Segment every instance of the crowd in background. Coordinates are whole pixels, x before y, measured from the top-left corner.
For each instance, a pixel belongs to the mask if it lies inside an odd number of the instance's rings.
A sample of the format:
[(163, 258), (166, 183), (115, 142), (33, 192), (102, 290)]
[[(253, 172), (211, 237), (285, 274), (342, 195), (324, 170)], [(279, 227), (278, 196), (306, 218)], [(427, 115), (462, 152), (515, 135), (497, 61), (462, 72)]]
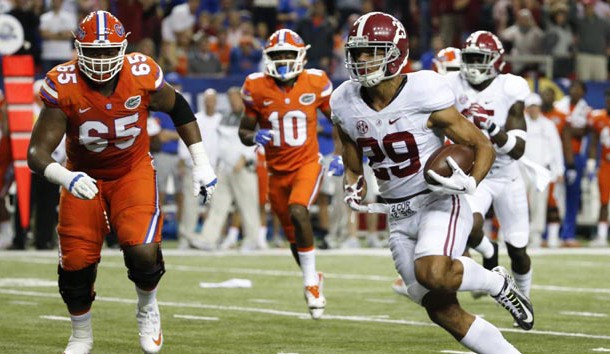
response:
[[(335, 80), (346, 79), (343, 45), (350, 25), (360, 14), (376, 10), (392, 13), (403, 22), (409, 34), (410, 58), (407, 70), (432, 69), (433, 59), (440, 49), (449, 46), (460, 47), (466, 35), (475, 30), (488, 30), (498, 34), (509, 57), (552, 55), (554, 77), (607, 82), (610, 47), (610, 0), (567, 1), (563, 0), (417, 0), (205, 0), (173, 1), (143, 0), (0, 0), (0, 13), (12, 13), (23, 25), (27, 43), (21, 51), (33, 55), (40, 75), (57, 65), (73, 58), (73, 31), (83, 16), (96, 9), (110, 10), (121, 20), (130, 34), (128, 51), (139, 51), (154, 58), (166, 74), (167, 81), (179, 88), (182, 77), (243, 77), (253, 72), (262, 71), (262, 52), (267, 36), (277, 28), (293, 28), (310, 46), (307, 67), (323, 69)], [(194, 204), (183, 176), (188, 176), (189, 162), (169, 117), (154, 112), (149, 131), (153, 137), (151, 148), (157, 160), (162, 202), (166, 194), (173, 196), (176, 207), (174, 214), (179, 226), (176, 231), (184, 246), (206, 250), (235, 248), (240, 234), (244, 235), (243, 250), (267, 248), (267, 240), (283, 245), (278, 224), (269, 213), (264, 195), (265, 173), (260, 164), (262, 151), (244, 149), (232, 154), (218, 154), (222, 146), (239, 146), (235, 133), (242, 110), (238, 87), (234, 87), (224, 96), (226, 109), (219, 108), (219, 94), (213, 89), (204, 92), (204, 109), (197, 115), (208, 153), (215, 159), (220, 175), (234, 184), (216, 192), (210, 211)], [(382, 247), (384, 218), (357, 216), (342, 203), (342, 178), (328, 177), (321, 191), (315, 215), (316, 230), (324, 247), (356, 247), (364, 244), (358, 240), (358, 228), (367, 235), (366, 246)], [(35, 230), (54, 229), (52, 219), (33, 222), (37, 248), (55, 248), (53, 233)], [(520, 75), (543, 75), (545, 68), (540, 61), (509, 61), (509, 70)], [(549, 120), (556, 100), (551, 89), (539, 104)], [(567, 96), (566, 116), (572, 114), (569, 100), (587, 105), (580, 93)], [(18, 230), (12, 247), (25, 248), (26, 237), (24, 230)], [(235, 188), (245, 184), (250, 186), (258, 180), (258, 195)], [(33, 198), (43, 198), (43, 194), (33, 193)], [(212, 214), (215, 222), (205, 223)], [(49, 211), (55, 206), (43, 205)], [(38, 212), (34, 217), (46, 215)]]
[(294, 29), (312, 47), (308, 52), (308, 66), (325, 70), (334, 79), (345, 79), (343, 46), (349, 26), (360, 14), (380, 10), (393, 14), (402, 21), (408, 32), (410, 41), (410, 70), (431, 68), (431, 60), (438, 50), (448, 46), (459, 47), (467, 35), (476, 30), (487, 30), (497, 34), (504, 43), (507, 53), (518, 59), (512, 64), (512, 71), (518, 74), (543, 73), (545, 64), (527, 56), (550, 55), (553, 59), (553, 76), (602, 81), (608, 80), (608, 55), (610, 51), (610, 4), (607, 0), (388, 0), (112, 0), (0, 0), (0, 13), (12, 13), (23, 25), (27, 44), (22, 51), (33, 55), (42, 73), (58, 63), (72, 58), (72, 33), (78, 22), (92, 10), (101, 9), (111, 11), (124, 23), (129, 34), (130, 51), (137, 50), (155, 58), (165, 72), (203, 76), (245, 75), (260, 70), (264, 41), (277, 27)]

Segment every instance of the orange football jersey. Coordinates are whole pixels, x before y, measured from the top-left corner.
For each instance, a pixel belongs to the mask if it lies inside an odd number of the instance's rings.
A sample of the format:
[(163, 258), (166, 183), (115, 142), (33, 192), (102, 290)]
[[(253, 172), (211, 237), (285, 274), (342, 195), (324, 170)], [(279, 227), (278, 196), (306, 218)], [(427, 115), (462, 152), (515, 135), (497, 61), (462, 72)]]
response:
[(317, 109), (329, 110), (330, 95), (333, 89), (332, 84), (326, 74), (322, 70), (306, 69), (298, 76), (293, 87), (285, 91), (277, 85), (273, 78), (262, 73), (255, 73), (248, 76), (242, 88), (242, 98), (246, 107), (246, 114), (250, 116), (256, 116), (260, 129), (271, 129), (274, 133), (273, 140), (265, 146), (265, 153), (268, 169), (272, 172), (289, 172), (295, 170), (304, 164), (318, 160), (319, 149), (317, 137)]
[(593, 110), (590, 115), (590, 120), (594, 130), (599, 134), (599, 138), (602, 149), (601, 152), (601, 159), (602, 163), (606, 163), (610, 162), (610, 116), (606, 110), (600, 110)]
[(561, 135), (565, 126), (567, 117), (565, 114), (553, 108), (550, 112), (548, 112), (542, 113), (557, 126), (558, 133)]
[(66, 137), (66, 152), (68, 160), (67, 165), (70, 170), (85, 172), (93, 178), (115, 179), (125, 174), (149, 153), (149, 137), (146, 130), (150, 95), (161, 88), (164, 82), (162, 70), (151, 58), (138, 52), (125, 55), (123, 67), (118, 75), (118, 82), (114, 92), (108, 98), (91, 88), (79, 70), (76, 60), (70, 61), (54, 68), (48, 72), (39, 94), (47, 107), (61, 109), (68, 118)]

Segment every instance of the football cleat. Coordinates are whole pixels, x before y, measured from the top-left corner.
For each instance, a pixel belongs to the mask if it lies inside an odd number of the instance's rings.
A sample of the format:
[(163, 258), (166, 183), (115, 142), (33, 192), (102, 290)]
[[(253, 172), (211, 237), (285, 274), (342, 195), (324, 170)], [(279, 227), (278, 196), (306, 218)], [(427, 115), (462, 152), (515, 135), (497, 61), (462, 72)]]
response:
[(72, 335), (70, 338), (67, 346), (63, 353), (64, 354), (90, 354), (93, 346), (93, 337), (91, 333), (90, 336), (86, 338), (76, 338)]
[(323, 274), (319, 271), (318, 274), (319, 280), (318, 285), (310, 286), (305, 286), (304, 290), (304, 294), (309, 310), (312, 319), (320, 319), (324, 313), (326, 302), (325, 298), (322, 292), (323, 288)]
[(408, 297), (408, 294), (406, 285), (401, 277), (399, 276), (394, 280), (392, 284), (392, 288), (394, 292), (400, 295)]
[(163, 336), (161, 326), (160, 314), (157, 302), (156, 301), (152, 304), (138, 308), (136, 315), (139, 331), (139, 338), (141, 347), (146, 354), (157, 353), (160, 351), (163, 344)]
[(494, 253), (493, 253), (492, 257), (488, 258), (483, 258), (483, 267), (486, 269), (491, 270), (498, 266), (499, 264), (498, 260), (499, 254), (498, 245), (496, 242), (492, 241), (491, 242), (493, 246)]
[(497, 273), (504, 277), (505, 281), (502, 289), (498, 295), (492, 296), (496, 302), (506, 309), (513, 317), (519, 327), (525, 330), (531, 330), (534, 325), (534, 314), (533, 307), (530, 301), (521, 291), (516, 284), (514, 280), (504, 267), (498, 266), (493, 269), (492, 271)]

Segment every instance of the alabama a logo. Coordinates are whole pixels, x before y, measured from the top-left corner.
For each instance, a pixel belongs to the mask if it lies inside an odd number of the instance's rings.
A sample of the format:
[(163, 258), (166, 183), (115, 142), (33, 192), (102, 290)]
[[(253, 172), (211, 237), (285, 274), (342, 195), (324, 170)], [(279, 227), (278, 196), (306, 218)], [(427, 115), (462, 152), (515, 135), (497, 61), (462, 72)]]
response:
[(139, 95), (135, 96), (133, 96), (127, 99), (124, 104), (125, 108), (132, 110), (137, 108), (141, 103), (141, 96)]

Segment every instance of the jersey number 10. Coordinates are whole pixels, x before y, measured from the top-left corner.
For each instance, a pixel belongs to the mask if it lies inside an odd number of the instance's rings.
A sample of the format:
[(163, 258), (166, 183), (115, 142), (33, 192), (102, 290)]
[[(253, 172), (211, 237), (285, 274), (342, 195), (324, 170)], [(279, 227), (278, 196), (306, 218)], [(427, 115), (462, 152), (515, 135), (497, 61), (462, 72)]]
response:
[(295, 110), (286, 112), (283, 117), (280, 118), (278, 112), (272, 112), (268, 119), (270, 121), (274, 134), (272, 144), (274, 146), (281, 146), (283, 141), (290, 146), (300, 146), (304, 144), (307, 138), (307, 116), (301, 111)]

